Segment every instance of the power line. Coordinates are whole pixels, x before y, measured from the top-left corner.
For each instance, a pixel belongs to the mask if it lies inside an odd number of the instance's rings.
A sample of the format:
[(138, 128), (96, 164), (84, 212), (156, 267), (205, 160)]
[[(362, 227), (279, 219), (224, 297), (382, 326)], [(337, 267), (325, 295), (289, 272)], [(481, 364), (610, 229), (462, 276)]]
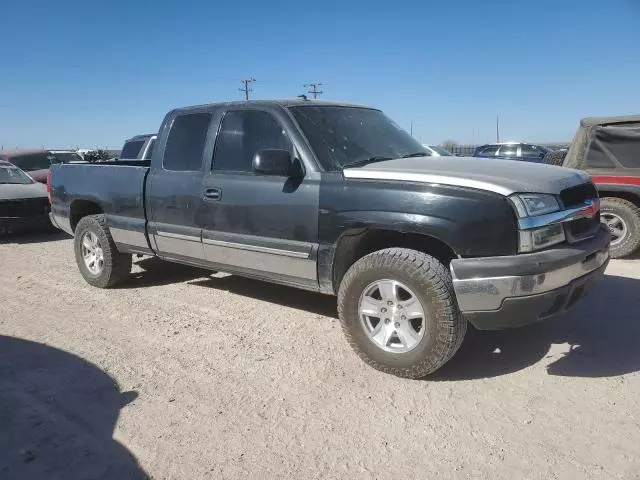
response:
[(308, 88), (308, 93), (312, 95), (314, 100), (318, 98), (316, 97), (324, 92), (322, 90), (318, 90), (318, 87), (322, 86), (324, 84), (320, 83), (310, 83), (308, 84), (304, 84), (303, 87)]
[(249, 89), (249, 84), (254, 82), (257, 80), (254, 78), (250, 78), (248, 79), (244, 79), (240, 81), (244, 84), (244, 88), (239, 88), (239, 91), (243, 91), (245, 94), (245, 100), (249, 101), (249, 92), (253, 91), (250, 87)]

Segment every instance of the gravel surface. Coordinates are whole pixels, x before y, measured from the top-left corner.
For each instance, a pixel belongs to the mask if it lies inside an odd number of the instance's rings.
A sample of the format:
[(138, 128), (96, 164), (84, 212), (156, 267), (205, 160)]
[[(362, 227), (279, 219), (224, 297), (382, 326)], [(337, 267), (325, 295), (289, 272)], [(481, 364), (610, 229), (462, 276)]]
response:
[(192, 479), (207, 478), (305, 479), (325, 478), (374, 479), (453, 478), (530, 479), (640, 478), (640, 315), (640, 261), (612, 261), (605, 279), (564, 319), (506, 332), (470, 332), (455, 358), (427, 381), (405, 380), (382, 374), (364, 365), (349, 349), (338, 326), (335, 298), (148, 259), (136, 259), (132, 280), (118, 289), (102, 290), (88, 286), (77, 272), (70, 239), (60, 234), (1, 238), (0, 246), (0, 478), (118, 478)]

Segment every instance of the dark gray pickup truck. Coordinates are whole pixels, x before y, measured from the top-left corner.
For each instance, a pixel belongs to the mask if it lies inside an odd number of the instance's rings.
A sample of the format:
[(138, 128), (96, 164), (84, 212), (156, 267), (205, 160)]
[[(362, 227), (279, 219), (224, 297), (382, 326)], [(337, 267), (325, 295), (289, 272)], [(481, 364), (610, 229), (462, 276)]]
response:
[(53, 223), (75, 236), (75, 253), (79, 271), (90, 285), (109, 288), (128, 278), (133, 254), (154, 255), (166, 260), (189, 264), (338, 296), (338, 311), (346, 338), (362, 359), (379, 370), (415, 379), (435, 371), (452, 357), (462, 342), (468, 321), (482, 330), (518, 326), (560, 314), (579, 299), (592, 281), (602, 276), (609, 260), (609, 231), (599, 223), (599, 197), (588, 176), (580, 171), (538, 164), (455, 157), (429, 157), (421, 145), (378, 110), (354, 105), (302, 100), (296, 101), (260, 101), (206, 105), (172, 110), (161, 125), (150, 163), (54, 165), (50, 182)]

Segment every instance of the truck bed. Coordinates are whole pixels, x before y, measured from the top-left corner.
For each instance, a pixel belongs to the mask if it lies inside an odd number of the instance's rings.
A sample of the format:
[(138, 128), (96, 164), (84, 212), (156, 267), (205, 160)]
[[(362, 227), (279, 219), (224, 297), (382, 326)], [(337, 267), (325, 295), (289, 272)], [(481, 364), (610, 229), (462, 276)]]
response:
[(52, 166), (51, 185), (52, 211), (52, 221), (60, 228), (72, 235), (80, 213), (99, 205), (102, 212), (91, 213), (104, 213), (113, 238), (117, 245), (125, 250), (150, 251), (146, 231), (144, 190), (146, 177), (149, 171), (148, 161), (134, 161), (130, 162), (83, 164), (61, 164)]

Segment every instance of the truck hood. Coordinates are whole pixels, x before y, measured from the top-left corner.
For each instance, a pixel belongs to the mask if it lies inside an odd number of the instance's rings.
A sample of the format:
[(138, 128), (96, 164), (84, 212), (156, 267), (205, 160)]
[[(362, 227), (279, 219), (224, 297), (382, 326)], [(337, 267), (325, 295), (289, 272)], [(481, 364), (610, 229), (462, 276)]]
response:
[(32, 198), (46, 198), (47, 194), (45, 185), (38, 183), (33, 183), (31, 184), (0, 184), (0, 200), (16, 200)]
[(582, 171), (547, 165), (520, 161), (466, 157), (440, 157), (426, 156), (377, 162), (360, 167), (343, 169), (343, 173), (346, 178), (431, 183), (479, 189), (507, 196), (516, 193), (539, 193), (558, 194), (564, 189), (587, 182), (591, 178)]

